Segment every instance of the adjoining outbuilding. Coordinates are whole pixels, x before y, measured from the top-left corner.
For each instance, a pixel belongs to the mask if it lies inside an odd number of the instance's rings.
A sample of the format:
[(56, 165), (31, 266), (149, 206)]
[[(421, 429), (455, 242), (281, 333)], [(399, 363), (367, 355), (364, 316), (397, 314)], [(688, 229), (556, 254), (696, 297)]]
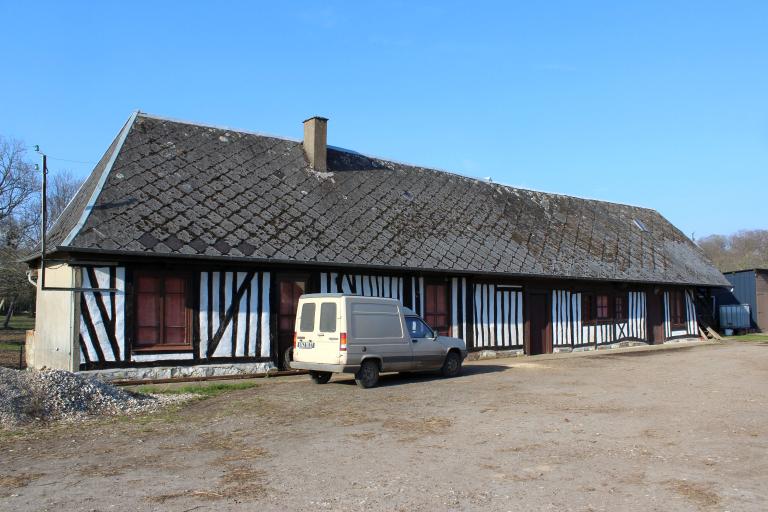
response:
[(730, 328), (768, 332), (768, 269), (755, 268), (728, 272), (724, 273), (725, 278), (731, 283), (731, 289), (723, 289), (716, 294), (716, 302), (720, 316), (721, 328)]
[(29, 359), (30, 365), (99, 372), (111, 377), (186, 375), (260, 371), (283, 363), (291, 347), (298, 296), (311, 292), (338, 292), (395, 298), (422, 316), (436, 331), (465, 339), (470, 351), (495, 350), (530, 354), (599, 348), (625, 342), (656, 343), (699, 336), (695, 303), (728, 282), (695, 244), (653, 209), (520, 189), (440, 171), (381, 159), (326, 145), (327, 119), (316, 117), (306, 120), (304, 142), (163, 118), (136, 112), (129, 119), (47, 237), (46, 285), (76, 290), (41, 290), (40, 254), (30, 256), (29, 264), (38, 271), (37, 322)]

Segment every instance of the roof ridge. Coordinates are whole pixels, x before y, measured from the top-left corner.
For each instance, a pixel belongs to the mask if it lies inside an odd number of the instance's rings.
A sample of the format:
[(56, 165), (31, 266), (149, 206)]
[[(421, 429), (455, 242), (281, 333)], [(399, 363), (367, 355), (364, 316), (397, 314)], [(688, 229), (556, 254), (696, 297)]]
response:
[(265, 137), (288, 141), (298, 143), (302, 143), (302, 141), (297, 139), (267, 133), (241, 129), (222, 125), (217, 125), (209, 123), (204, 123), (176, 118), (151, 114), (139, 111), (138, 115), (146, 118), (170, 122), (220, 130)]
[[(432, 167), (357, 151), (342, 147), (328, 144), (326, 148), (353, 155), (359, 156), (399, 165), (413, 167), (448, 174), (488, 185), (494, 185), (512, 189), (550, 195), (577, 199), (613, 205), (626, 206), (658, 213), (656, 209), (638, 205), (580, 196), (557, 192), (553, 192), (513, 185), (501, 182), (488, 181), (479, 177), (466, 175), (456, 171), (436, 167)], [(302, 140), (267, 133), (241, 129), (226, 126), (187, 120), (141, 112), (137, 115), (152, 119), (234, 132), (271, 138), (298, 143), (302, 143)]]
[(395, 160), (336, 146), (328, 145), (328, 148), (357, 156), (364, 157), (403, 166), (407, 166), (432, 171), (448, 174), (489, 185), (495, 185), (512, 189), (584, 200), (615, 205), (631, 207), (658, 213), (655, 209), (638, 205), (613, 201), (585, 197), (569, 194), (540, 190), (518, 186), (500, 182), (490, 181), (479, 177), (466, 175), (459, 172), (441, 168), (425, 166), (400, 160)]

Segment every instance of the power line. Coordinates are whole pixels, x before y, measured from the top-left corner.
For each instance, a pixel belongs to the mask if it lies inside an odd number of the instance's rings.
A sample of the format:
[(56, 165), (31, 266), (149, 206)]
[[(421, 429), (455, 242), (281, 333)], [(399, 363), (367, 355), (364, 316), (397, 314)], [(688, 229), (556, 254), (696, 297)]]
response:
[[(68, 159), (54, 157), (50, 155), (46, 155), (48, 159), (53, 160), (64, 162), (73, 163), (92, 165), (94, 165), (98, 162), (91, 161), (87, 161)], [(33, 150), (37, 153), (41, 153), (39, 146), (40, 145), (36, 145), (29, 148)]]
[(72, 163), (87, 164), (92, 165), (96, 164), (96, 162), (90, 161), (83, 161), (67, 159), (60, 158), (49, 156), (48, 157), (49, 159), (59, 161)]

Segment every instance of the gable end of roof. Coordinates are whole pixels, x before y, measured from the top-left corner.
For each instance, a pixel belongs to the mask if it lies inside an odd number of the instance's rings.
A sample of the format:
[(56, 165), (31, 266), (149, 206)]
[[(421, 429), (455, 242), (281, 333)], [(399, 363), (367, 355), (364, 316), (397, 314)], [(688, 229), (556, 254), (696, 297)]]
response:
[(78, 220), (61, 243), (58, 245), (65, 246), (71, 244), (73, 240), (82, 228), (86, 221), (98, 197), (102, 190), (108, 176), (111, 171), (115, 161), (140, 111), (135, 111), (129, 118), (118, 135), (117, 142), (101, 174), (97, 183), (81, 213)]

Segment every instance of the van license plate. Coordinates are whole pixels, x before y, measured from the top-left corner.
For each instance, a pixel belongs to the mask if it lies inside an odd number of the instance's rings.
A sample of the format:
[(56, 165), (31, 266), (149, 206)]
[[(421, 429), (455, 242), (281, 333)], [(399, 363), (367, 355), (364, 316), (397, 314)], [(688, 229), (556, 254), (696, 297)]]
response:
[(313, 341), (298, 341), (297, 343), (297, 347), (301, 349), (310, 349), (314, 348), (315, 345)]

